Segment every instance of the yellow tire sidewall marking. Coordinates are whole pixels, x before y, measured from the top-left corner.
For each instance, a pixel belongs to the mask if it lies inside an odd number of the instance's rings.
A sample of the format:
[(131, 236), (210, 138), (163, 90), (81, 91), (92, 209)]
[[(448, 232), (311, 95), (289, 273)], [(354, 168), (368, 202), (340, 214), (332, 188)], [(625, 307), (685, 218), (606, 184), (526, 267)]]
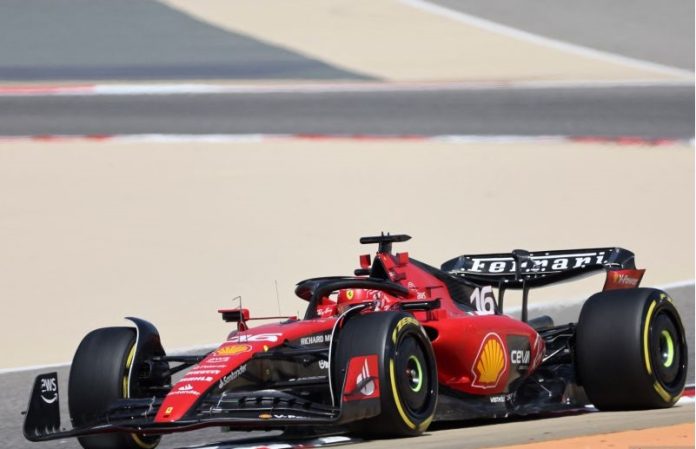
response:
[(649, 331), (651, 318), (655, 308), (657, 304), (657, 301), (653, 301), (650, 305), (647, 312), (644, 325), (643, 334), (643, 343), (644, 361), (648, 375), (652, 375), (652, 370), (650, 358), (649, 347)]
[(405, 412), (402, 406), (397, 387), (396, 382), (395, 368), (393, 359), (390, 359), (390, 378), (393, 396), (394, 401), (398, 411), (403, 421), (408, 427), (412, 429), (416, 429), (417, 427), (408, 417)]

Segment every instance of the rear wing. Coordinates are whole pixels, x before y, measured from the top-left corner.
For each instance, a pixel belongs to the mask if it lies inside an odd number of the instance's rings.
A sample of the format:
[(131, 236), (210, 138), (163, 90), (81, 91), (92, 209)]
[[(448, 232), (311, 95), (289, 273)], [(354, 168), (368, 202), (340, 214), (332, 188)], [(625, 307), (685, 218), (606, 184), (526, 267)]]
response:
[(510, 253), (471, 255), (463, 255), (443, 263), (441, 269), (455, 276), (467, 279), (479, 284), (498, 286), (503, 283), (508, 288), (539, 287), (580, 277), (600, 271), (636, 269), (634, 252), (621, 248), (614, 248), (602, 248), (529, 252), (524, 250), (515, 250)]
[(440, 269), (454, 276), (465, 279), (477, 284), (498, 287), (498, 309), (502, 314), (504, 291), (508, 289), (523, 289), (522, 320), (527, 320), (528, 289), (579, 278), (603, 271), (607, 273), (604, 290), (638, 287), (645, 270), (636, 269), (634, 252), (621, 248), (602, 248), (530, 252), (523, 250), (514, 250), (510, 253), (471, 255), (463, 255), (443, 263)]

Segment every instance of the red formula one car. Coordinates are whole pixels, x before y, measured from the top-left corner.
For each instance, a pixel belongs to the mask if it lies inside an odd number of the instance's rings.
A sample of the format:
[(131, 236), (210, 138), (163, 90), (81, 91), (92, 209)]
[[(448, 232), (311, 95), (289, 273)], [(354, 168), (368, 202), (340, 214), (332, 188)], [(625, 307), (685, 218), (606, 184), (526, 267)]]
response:
[[(622, 248), (607, 248), (461, 256), (444, 263), (439, 270), (409, 257), (408, 252), (392, 253), (392, 244), (410, 239), (405, 234), (361, 238), (361, 243), (380, 245), (374, 259), (364, 254), (354, 276), (313, 278), (298, 283), (296, 294), (309, 302), (304, 319), (291, 318), (250, 329), (248, 309), (221, 310), (223, 319), (238, 326), (216, 350), (197, 356), (166, 356), (155, 327), (141, 319), (129, 318), (136, 327), (100, 328), (88, 334), (77, 349), (70, 372), (68, 398), (73, 429), (60, 430), (56, 372), (36, 377), (24, 426), (26, 439), (40, 441), (76, 436), (85, 449), (154, 448), (162, 434), (216, 425), (234, 430), (340, 428), (362, 436), (415, 436), (424, 432), (432, 421), (500, 417), (582, 408), (590, 402), (602, 410), (670, 407), (685, 389), (687, 347), (680, 318), (666, 292), (638, 287), (644, 271), (635, 268), (633, 253)], [(605, 288), (585, 301), (577, 324), (554, 325), (548, 317), (527, 320), (528, 290), (596, 272), (606, 271)], [(523, 300), (521, 320), (503, 314), (504, 293), (511, 289), (521, 289)], [(186, 369), (185, 375), (173, 384), (172, 375)]]

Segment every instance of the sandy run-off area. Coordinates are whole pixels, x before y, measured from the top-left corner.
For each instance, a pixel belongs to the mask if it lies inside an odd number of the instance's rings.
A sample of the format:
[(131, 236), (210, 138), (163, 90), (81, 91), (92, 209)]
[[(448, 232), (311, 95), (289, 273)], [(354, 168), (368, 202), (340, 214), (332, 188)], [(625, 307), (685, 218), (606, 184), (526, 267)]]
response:
[[(303, 313), (304, 303), (293, 296), (294, 285), (299, 279), (327, 275), (348, 275), (358, 266), (358, 254), (375, 250), (358, 245), (358, 237), (386, 231), (412, 234), (413, 240), (398, 247), (433, 266), (463, 253), (572, 248), (619, 245), (635, 251), (638, 265), (648, 269), (643, 285), (656, 285), (693, 278), (694, 218), (694, 154), (690, 145), (643, 146), (589, 143), (493, 143), (305, 141), (301, 142), (241, 143), (7, 142), (0, 146), (0, 293), (3, 305), (3, 356), (0, 368), (69, 361), (83, 334), (96, 327), (125, 324), (123, 316), (138, 316), (153, 321), (160, 329), (165, 347), (178, 348), (221, 341), (229, 328), (215, 310), (233, 305), (232, 298), (240, 294), (253, 315)], [(587, 293), (567, 284), (536, 296), (542, 300), (572, 298)]]

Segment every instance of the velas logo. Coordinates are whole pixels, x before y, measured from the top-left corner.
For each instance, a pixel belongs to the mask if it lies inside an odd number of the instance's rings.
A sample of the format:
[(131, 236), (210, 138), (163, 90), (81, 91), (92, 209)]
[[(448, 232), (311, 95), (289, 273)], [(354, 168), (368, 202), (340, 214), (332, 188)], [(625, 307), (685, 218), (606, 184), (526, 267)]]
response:
[(233, 345), (225, 346), (216, 351), (214, 355), (221, 356), (230, 356), (251, 351), (252, 349), (250, 345), (242, 344), (237, 344)]
[(480, 347), (472, 368), (474, 374), (473, 387), (486, 389), (495, 388), (498, 384), (502, 375), (505, 370), (507, 363), (503, 342), (499, 335), (495, 333), (489, 333), (484, 338)]

